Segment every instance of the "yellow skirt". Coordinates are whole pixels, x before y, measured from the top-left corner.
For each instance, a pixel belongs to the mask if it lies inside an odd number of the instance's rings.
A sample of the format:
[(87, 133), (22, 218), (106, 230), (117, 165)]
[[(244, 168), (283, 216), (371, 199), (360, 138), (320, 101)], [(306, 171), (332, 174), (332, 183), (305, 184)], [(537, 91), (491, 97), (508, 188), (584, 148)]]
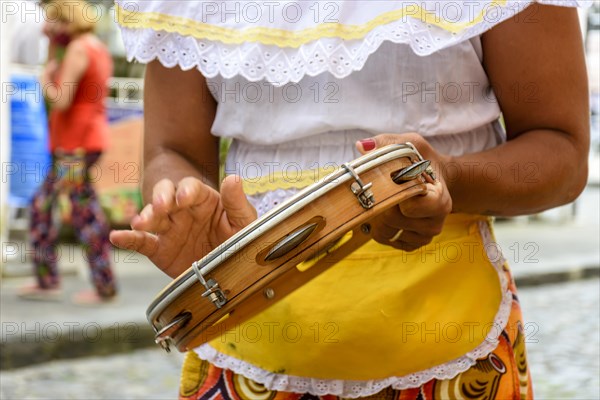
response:
[(508, 307), (504, 311), (504, 318), (500, 317), (503, 301), (508, 296), (507, 283), (502, 281), (502, 261), (491, 259), (490, 254), (500, 257), (497, 247), (481, 234), (488, 228), (487, 218), (467, 215), (450, 215), (443, 233), (427, 246), (410, 254), (370, 241), (347, 258), (262, 313), (210, 343), (219, 352), (273, 373), (321, 379), (370, 380), (404, 376), (443, 365), (471, 352), (492, 351), (508, 315)]
[[(452, 215), (447, 218), (444, 230), (430, 245), (409, 254), (371, 241), (350, 256), (259, 315), (211, 342), (212, 351), (217, 350), (220, 358), (239, 361), (233, 371), (202, 361), (194, 351), (189, 353), (184, 364), (180, 395), (182, 399), (204, 398), (219, 393), (225, 398), (297, 399), (302, 392), (322, 395), (302, 398), (336, 399), (339, 393), (349, 395), (345, 389), (326, 387), (330, 382), (387, 382), (384, 390), (365, 390), (376, 398), (448, 398), (478, 394), (493, 398), (531, 398), (531, 388), (526, 359), (522, 318), (512, 277), (492, 234), (490, 220), (484, 216)], [(243, 366), (261, 369), (268, 378), (260, 382), (252, 381)], [(314, 385), (303, 390), (290, 386), (282, 388), (281, 382), (304, 379)]]

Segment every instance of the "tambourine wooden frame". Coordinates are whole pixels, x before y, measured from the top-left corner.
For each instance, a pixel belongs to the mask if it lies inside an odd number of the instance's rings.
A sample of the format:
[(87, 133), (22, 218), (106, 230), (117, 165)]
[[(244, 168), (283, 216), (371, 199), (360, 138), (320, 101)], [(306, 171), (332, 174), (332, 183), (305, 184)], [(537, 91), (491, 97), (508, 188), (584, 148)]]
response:
[[(421, 175), (399, 184), (391, 180), (395, 173), (422, 160), (421, 156), (411, 143), (387, 146), (369, 153), (347, 164), (294, 196), (249, 225), (216, 248), (175, 279), (158, 294), (147, 310), (147, 318), (157, 333), (157, 342), (168, 350), (170, 343), (183, 352), (215, 338), (271, 305), (324, 271), (371, 239), (369, 220), (390, 207), (412, 197), (426, 192), (425, 180)], [(265, 255), (285, 238), (313, 223), (316, 227), (298, 245), (272, 261), (265, 261)], [(369, 188), (375, 200), (371, 208), (362, 205), (356, 194), (357, 176), (361, 185), (373, 184)], [(312, 258), (312, 265), (302, 272), (296, 266)], [(215, 288), (208, 291), (207, 281)]]

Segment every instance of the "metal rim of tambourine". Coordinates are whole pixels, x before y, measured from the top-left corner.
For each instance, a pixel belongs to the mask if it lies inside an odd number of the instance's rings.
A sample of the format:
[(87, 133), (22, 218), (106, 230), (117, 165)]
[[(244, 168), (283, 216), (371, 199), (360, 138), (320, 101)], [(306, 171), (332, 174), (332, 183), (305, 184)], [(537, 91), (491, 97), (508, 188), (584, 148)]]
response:
[(428, 161), (423, 159), (421, 155), (412, 143), (408, 142), (402, 144), (389, 145), (380, 149), (376, 149), (349, 163), (309, 187), (304, 189), (259, 219), (250, 224), (199, 260), (162, 290), (148, 308), (146, 314), (148, 320), (154, 328), (156, 333), (155, 342), (169, 352), (169, 343), (176, 332), (187, 324), (191, 318), (191, 314), (184, 311), (167, 324), (159, 327), (158, 319), (168, 305), (198, 282), (207, 289), (202, 297), (207, 297), (218, 309), (227, 302), (219, 288), (217, 283), (210, 279), (205, 279), (214, 269), (240, 249), (260, 236), (284, 219), (303, 208), (308, 203), (322, 196), (338, 185), (329, 185), (332, 181), (340, 184), (351, 181), (356, 181), (359, 175), (377, 166), (396, 159), (407, 157), (414, 163), (391, 178), (396, 184), (400, 180), (409, 180), (424, 172), (432, 174)]

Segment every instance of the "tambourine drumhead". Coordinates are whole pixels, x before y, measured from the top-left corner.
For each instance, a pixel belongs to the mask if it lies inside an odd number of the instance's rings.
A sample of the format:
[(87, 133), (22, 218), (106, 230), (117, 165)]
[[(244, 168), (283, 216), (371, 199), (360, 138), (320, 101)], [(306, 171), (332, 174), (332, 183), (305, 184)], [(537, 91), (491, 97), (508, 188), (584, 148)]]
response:
[(411, 144), (389, 146), (374, 151), (351, 162), (300, 192), (239, 232), (198, 261), (159, 293), (147, 310), (147, 317), (157, 332), (157, 342), (167, 349), (172, 343), (181, 351), (186, 351), (218, 336), (268, 307), (328, 268), (370, 239), (369, 220), (386, 209), (408, 198), (427, 191), (421, 174), (428, 165)]

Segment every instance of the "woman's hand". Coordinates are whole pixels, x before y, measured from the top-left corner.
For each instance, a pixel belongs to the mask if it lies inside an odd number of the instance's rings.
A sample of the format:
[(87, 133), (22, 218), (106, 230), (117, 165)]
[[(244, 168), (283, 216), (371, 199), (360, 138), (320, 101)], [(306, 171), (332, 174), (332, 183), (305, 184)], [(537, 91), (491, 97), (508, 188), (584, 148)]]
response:
[(110, 239), (115, 246), (125, 249), (132, 249), (146, 256), (165, 273), (172, 277), (176, 277), (213, 249), (256, 219), (257, 215), (255, 210), (248, 202), (243, 192), (241, 181), (237, 176), (229, 176), (222, 183), (220, 193), (195, 178), (185, 178), (175, 185), (171, 180), (163, 179), (153, 187), (152, 200), (131, 222), (133, 230), (129, 231), (124, 230), (111, 232)]
[(54, 59), (47, 61), (45, 66), (40, 77), (40, 84), (43, 88), (55, 82), (56, 75), (60, 66), (59, 62)]
[(424, 158), (431, 161), (431, 165), (436, 173), (436, 180), (425, 183), (428, 189), (426, 194), (410, 198), (384, 212), (372, 222), (373, 230), (373, 237), (377, 242), (407, 251), (413, 251), (431, 242), (433, 238), (441, 232), (446, 216), (452, 211), (452, 200), (442, 175), (440, 166), (445, 157), (435, 151), (423, 137), (414, 133), (405, 134), (385, 134), (357, 142), (357, 149), (364, 154), (371, 150), (391, 144), (397, 144), (411, 142), (419, 151)]

